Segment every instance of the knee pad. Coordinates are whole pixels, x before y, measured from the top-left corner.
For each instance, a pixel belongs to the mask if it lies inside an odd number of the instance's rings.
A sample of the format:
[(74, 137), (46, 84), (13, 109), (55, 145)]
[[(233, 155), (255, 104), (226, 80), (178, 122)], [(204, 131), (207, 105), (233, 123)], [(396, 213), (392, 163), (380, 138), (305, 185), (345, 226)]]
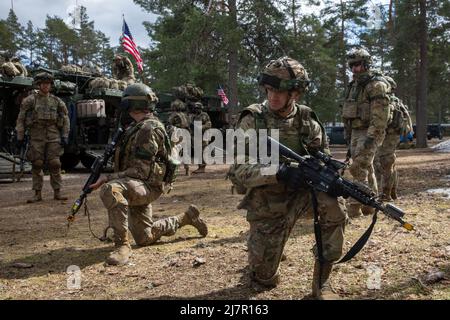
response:
[(61, 167), (61, 163), (59, 159), (57, 158), (49, 160), (48, 165), (50, 170), (59, 170)]
[(102, 187), (100, 191), (100, 197), (105, 207), (109, 210), (117, 207), (121, 205), (126, 206), (128, 206), (128, 203), (122, 193), (123, 191), (124, 190), (115, 184), (111, 184), (107, 183), (102, 186)]
[(42, 169), (44, 165), (44, 161), (39, 159), (40, 160), (36, 160), (32, 162), (32, 167), (36, 169)]

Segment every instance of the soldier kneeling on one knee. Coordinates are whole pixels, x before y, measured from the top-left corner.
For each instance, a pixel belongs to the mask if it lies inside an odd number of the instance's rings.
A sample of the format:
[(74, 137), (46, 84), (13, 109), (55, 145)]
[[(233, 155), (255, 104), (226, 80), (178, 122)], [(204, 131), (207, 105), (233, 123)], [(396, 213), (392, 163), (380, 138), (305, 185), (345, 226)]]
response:
[(170, 165), (171, 143), (164, 126), (153, 113), (158, 100), (151, 88), (143, 84), (132, 84), (123, 92), (122, 103), (123, 110), (129, 113), (134, 122), (129, 126), (121, 138), (115, 151), (114, 164), (114, 173), (101, 177), (91, 188), (96, 189), (102, 186), (100, 194), (101, 199), (108, 211), (110, 225), (114, 232), (114, 241), (116, 249), (108, 256), (106, 263), (113, 265), (122, 265), (127, 263), (131, 255), (130, 241), (128, 235), (129, 229), (137, 245), (144, 246), (151, 245), (163, 236), (172, 236), (181, 227), (188, 225), (194, 226), (203, 237), (207, 235), (208, 229), (204, 221), (198, 217), (200, 213), (195, 205), (191, 205), (183, 214), (154, 221), (152, 217), (152, 203), (162, 195), (167, 175)]

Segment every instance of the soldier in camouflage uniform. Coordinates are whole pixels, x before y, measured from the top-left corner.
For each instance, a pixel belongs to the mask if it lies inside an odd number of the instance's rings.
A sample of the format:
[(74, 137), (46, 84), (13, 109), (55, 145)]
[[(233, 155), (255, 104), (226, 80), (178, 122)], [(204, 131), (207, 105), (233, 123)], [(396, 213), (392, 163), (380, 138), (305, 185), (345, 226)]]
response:
[(35, 76), (34, 81), (38, 87), (39, 91), (30, 95), (23, 100), (17, 120), (16, 129), (19, 149), (22, 146), (24, 139), (25, 132), (28, 131), (30, 138), (30, 143), (27, 155), (28, 160), (32, 163), (32, 188), (35, 192), (34, 197), (27, 202), (30, 203), (41, 201), (42, 197), (41, 191), (43, 186), (43, 169), (46, 161), (50, 172), (50, 183), (54, 191), (54, 199), (59, 200), (67, 200), (67, 198), (61, 195), (62, 182), (60, 157), (64, 151), (64, 146), (68, 144), (68, 139), (70, 128), (68, 113), (66, 106), (62, 100), (50, 93), (53, 77), (47, 73), (40, 73)]
[(132, 63), (128, 57), (119, 55), (115, 55), (112, 66), (112, 74), (114, 79), (121, 80), (127, 82), (127, 84), (131, 84), (135, 83), (134, 67), (133, 67)]
[(412, 130), (412, 124), (407, 107), (402, 102), (399, 98), (395, 96), (395, 92), (397, 85), (393, 78), (388, 76), (384, 76), (391, 86), (390, 101), (393, 112), (392, 120), (389, 124), (386, 130), (386, 135), (382, 145), (378, 149), (374, 160), (374, 164), (376, 176), (381, 187), (380, 198), (385, 201), (397, 200), (396, 187), (398, 180), (398, 174), (395, 165), (396, 156), (395, 151), (399, 143), (399, 138), (401, 135), (405, 135)]
[[(270, 287), (276, 286), (280, 279), (279, 267), (284, 247), (295, 224), (299, 217), (311, 209), (311, 193), (304, 183), (301, 169), (291, 165), (286, 160), (280, 159), (281, 163), (274, 175), (261, 174), (262, 164), (236, 164), (231, 166), (228, 176), (240, 194), (246, 194), (238, 208), (247, 210), (247, 220), (250, 225), (248, 244), (248, 259), (251, 279), (259, 284)], [(241, 114), (236, 127), (244, 130), (253, 129), (279, 129), (280, 141), (302, 156), (318, 150), (327, 151), (327, 140), (322, 126), (313, 111), (305, 105), (296, 104), (306, 91), (309, 81), (307, 72), (299, 62), (288, 57), (283, 57), (268, 64), (259, 78), (259, 84), (266, 90), (267, 100), (261, 104), (255, 104), (247, 107)], [(331, 197), (324, 193), (317, 193), (324, 261), (319, 263), (316, 249), (314, 250), (316, 257), (312, 287), (312, 297), (319, 299), (337, 299), (329, 283), (329, 277), (332, 270), (332, 263), (341, 257), (344, 238), (344, 227), (346, 220), (344, 199)]]
[[(369, 186), (377, 194), (377, 187), (373, 164), (373, 160), (377, 149), (383, 142), (387, 125), (389, 121), (390, 112), (389, 95), (389, 85), (383, 77), (378, 75), (370, 69), (372, 59), (369, 53), (364, 49), (359, 48), (352, 51), (348, 56), (348, 64), (353, 73), (353, 81), (351, 81), (347, 89), (343, 109), (343, 120), (345, 128), (346, 139), (350, 146), (351, 154), (353, 161), (349, 170), (353, 177), (354, 181)], [(362, 206), (355, 199), (350, 199), (347, 203), (347, 208), (349, 217), (358, 217), (363, 214), (370, 214), (374, 212), (373, 208)]]
[[(201, 102), (195, 102), (193, 106), (193, 112), (191, 120), (191, 130), (194, 126), (194, 122), (196, 121), (201, 122), (202, 126), (202, 136), (204, 132), (212, 127), (211, 119), (207, 113), (203, 111), (203, 106)], [(193, 174), (204, 173), (205, 171), (206, 165), (203, 158), (202, 159), (203, 163), (199, 165), (197, 170), (193, 171)], [(209, 142), (208, 140), (202, 140), (202, 151), (208, 146)], [(192, 142), (192, 147), (194, 144), (194, 142)]]
[[(172, 111), (168, 119), (168, 123), (172, 128), (176, 127), (181, 129), (190, 130), (190, 120), (188, 116), (185, 111), (186, 111), (186, 107), (184, 102), (179, 99), (175, 99), (171, 104), (171, 109)], [(188, 177), (189, 173), (189, 164), (184, 164), (185, 173)], [(167, 133), (171, 136), (173, 132), (173, 130)]]
[(157, 100), (155, 93), (147, 86), (143, 84), (132, 84), (123, 92), (122, 105), (134, 121), (128, 128), (118, 144), (115, 154), (115, 172), (106, 176), (102, 176), (91, 188), (96, 189), (102, 186), (100, 196), (105, 206), (108, 210), (110, 226), (114, 229), (114, 240), (116, 249), (110, 254), (106, 261), (109, 265), (122, 265), (127, 263), (131, 255), (131, 249), (128, 234), (129, 228), (137, 245), (142, 246), (151, 245), (163, 236), (171, 236), (181, 227), (188, 225), (194, 226), (202, 236), (207, 236), (207, 227), (204, 221), (199, 218), (199, 211), (193, 204), (183, 214), (154, 221), (152, 219), (152, 208), (151, 203), (161, 196), (163, 192), (165, 178), (168, 168), (171, 145), (163, 124), (153, 114)]

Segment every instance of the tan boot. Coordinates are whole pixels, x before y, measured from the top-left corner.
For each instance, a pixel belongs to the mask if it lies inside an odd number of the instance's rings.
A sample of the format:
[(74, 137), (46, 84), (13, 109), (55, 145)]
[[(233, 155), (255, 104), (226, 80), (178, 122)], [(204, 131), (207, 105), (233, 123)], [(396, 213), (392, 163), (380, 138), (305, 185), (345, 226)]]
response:
[(380, 195), (380, 200), (384, 202), (387, 202), (392, 201), (391, 192), (391, 190), (387, 188), (385, 188), (384, 190), (383, 188), (383, 192)]
[(397, 194), (396, 189), (394, 186), (391, 191), (390, 197), (391, 195), (392, 200), (397, 200), (398, 198)]
[(317, 259), (315, 262), (314, 269), (312, 287), (312, 298), (319, 300), (340, 300), (340, 296), (333, 292), (333, 291), (329, 282), (329, 277), (332, 270), (332, 264), (328, 262), (324, 262), (321, 267)]
[(27, 200), (27, 203), (33, 203), (37, 202), (42, 201), (42, 197), (41, 190), (35, 190), (35, 196), (34, 194), (33, 198)]
[(186, 176), (190, 176), (190, 170), (189, 165), (184, 165), (185, 173)]
[(106, 259), (106, 263), (110, 265), (123, 265), (127, 263), (131, 255), (131, 248), (129, 244), (128, 238), (128, 234), (127, 233), (123, 235), (118, 235), (115, 230), (114, 238), (115, 246), (115, 250), (109, 254), (108, 258)]
[(180, 227), (187, 225), (191, 225), (195, 227), (202, 236), (205, 237), (208, 233), (208, 229), (206, 224), (199, 216), (200, 213), (198, 209), (195, 205), (191, 204), (185, 213), (182, 214), (178, 216)]
[(349, 218), (358, 218), (362, 216), (361, 206), (358, 204), (349, 204), (351, 205), (347, 205), (347, 213)]
[(131, 255), (131, 248), (129, 244), (126, 244), (122, 245), (116, 246), (116, 249), (112, 252), (110, 254), (106, 260), (106, 263), (110, 265), (116, 265), (114, 266), (120, 265), (124, 265), (128, 262)]
[(68, 198), (64, 196), (61, 195), (61, 191), (59, 189), (55, 189), (54, 192), (54, 199), (57, 200), (68, 200)]

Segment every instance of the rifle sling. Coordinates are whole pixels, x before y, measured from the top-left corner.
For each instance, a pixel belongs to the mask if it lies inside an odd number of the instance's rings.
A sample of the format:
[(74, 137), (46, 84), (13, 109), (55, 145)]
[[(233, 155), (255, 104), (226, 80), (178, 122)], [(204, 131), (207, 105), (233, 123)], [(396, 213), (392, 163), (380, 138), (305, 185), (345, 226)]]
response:
[(377, 209), (373, 215), (373, 216), (371, 225), (369, 227), (346, 254), (346, 255), (334, 264), (338, 264), (346, 262), (353, 258), (365, 245), (369, 238), (372, 232), (377, 220), (377, 215), (378, 211)]

